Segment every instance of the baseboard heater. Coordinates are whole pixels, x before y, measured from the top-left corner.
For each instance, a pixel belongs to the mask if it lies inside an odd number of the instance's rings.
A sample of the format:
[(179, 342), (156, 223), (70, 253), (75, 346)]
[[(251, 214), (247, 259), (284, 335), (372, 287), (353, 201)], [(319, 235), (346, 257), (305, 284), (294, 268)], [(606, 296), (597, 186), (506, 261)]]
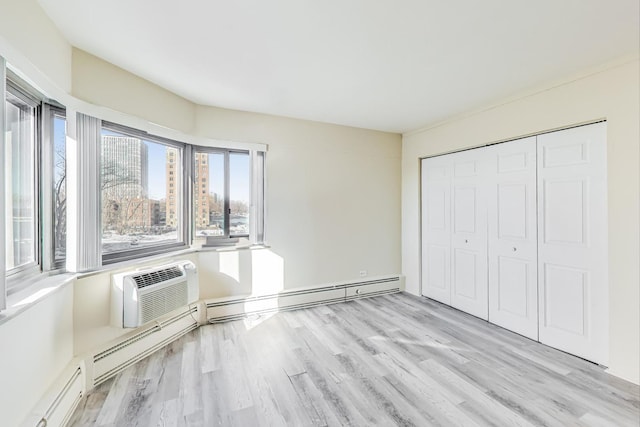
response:
[(24, 421), (21, 426), (38, 427), (42, 427), (63, 426), (67, 424), (72, 416), (83, 395), (84, 385), (84, 379), (83, 372), (77, 360), (74, 360), (57, 380), (40, 401), (38, 405)]
[(398, 292), (403, 288), (400, 276), (395, 276), (378, 279), (304, 289), (285, 291), (279, 293), (261, 296), (235, 297), (218, 300), (210, 300), (206, 303), (207, 313), (207, 319), (209, 323), (216, 323), (240, 319), (250, 315), (259, 315), (282, 311), (293, 310), (316, 306), (348, 301), (361, 298), (377, 296)]
[(95, 387), (110, 378), (185, 334), (197, 328), (199, 324), (196, 319), (198, 318), (197, 307), (193, 306), (188, 308), (176, 315), (149, 325), (145, 329), (116, 342), (93, 356), (93, 386)]

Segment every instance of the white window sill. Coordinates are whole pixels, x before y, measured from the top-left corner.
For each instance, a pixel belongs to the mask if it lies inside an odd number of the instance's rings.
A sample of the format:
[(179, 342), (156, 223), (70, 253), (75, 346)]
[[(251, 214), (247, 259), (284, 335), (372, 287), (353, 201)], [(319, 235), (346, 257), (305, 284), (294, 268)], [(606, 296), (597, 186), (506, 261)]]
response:
[(197, 250), (193, 248), (187, 248), (159, 254), (156, 255), (144, 256), (123, 261), (111, 263), (90, 271), (83, 272), (76, 274), (76, 278), (80, 279), (106, 272), (118, 270), (133, 266), (161, 261), (183, 255), (197, 252)]
[(7, 308), (0, 313), (0, 325), (8, 321), (29, 308), (41, 301), (48, 296), (56, 292), (74, 280), (77, 275), (68, 273), (66, 274), (61, 274), (44, 277), (36, 281), (29, 286), (19, 291), (12, 294), (7, 297)]
[(270, 248), (270, 246), (263, 244), (252, 244), (248, 243), (244, 244), (240, 243), (240, 244), (233, 246), (202, 246), (197, 248), (195, 252), (212, 252), (210, 251), (218, 252), (222, 252), (242, 250), (248, 250), (263, 249)]

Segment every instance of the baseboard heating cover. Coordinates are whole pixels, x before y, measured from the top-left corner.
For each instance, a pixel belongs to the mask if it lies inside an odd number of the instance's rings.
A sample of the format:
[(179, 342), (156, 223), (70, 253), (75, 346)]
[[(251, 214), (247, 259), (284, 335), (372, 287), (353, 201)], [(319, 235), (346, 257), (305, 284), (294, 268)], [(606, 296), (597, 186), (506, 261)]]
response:
[(74, 359), (54, 384), (40, 400), (38, 405), (26, 419), (22, 425), (32, 427), (52, 427), (65, 426), (69, 421), (84, 394), (84, 371), (80, 362)]
[(93, 387), (98, 385), (151, 354), (159, 349), (198, 327), (198, 306), (191, 306), (168, 318), (149, 325), (141, 331), (137, 331), (132, 335), (126, 336), (93, 356)]
[(210, 300), (206, 303), (207, 313), (207, 319), (209, 323), (216, 323), (244, 318), (249, 315), (258, 315), (281, 311), (292, 310), (340, 302), (344, 302), (355, 299), (399, 292), (403, 289), (403, 282), (400, 276), (392, 276), (363, 281), (286, 291), (262, 296), (248, 296), (227, 298), (219, 300)]

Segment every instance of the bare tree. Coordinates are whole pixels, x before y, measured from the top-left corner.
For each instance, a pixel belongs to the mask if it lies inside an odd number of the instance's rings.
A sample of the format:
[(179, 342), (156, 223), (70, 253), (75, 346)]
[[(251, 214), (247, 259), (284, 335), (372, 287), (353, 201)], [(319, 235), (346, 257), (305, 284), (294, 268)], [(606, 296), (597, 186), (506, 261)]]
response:
[(63, 256), (66, 252), (66, 164), (66, 152), (63, 146), (55, 151), (54, 169), (62, 172), (55, 178), (54, 189), (54, 233), (55, 255), (57, 257)]
[(135, 226), (144, 225), (149, 221), (144, 221), (144, 206), (149, 204), (147, 199), (143, 197), (144, 191), (139, 181), (129, 168), (123, 167), (115, 161), (110, 161), (102, 164), (100, 185), (102, 196), (103, 227), (108, 230), (112, 230), (120, 234), (129, 234)]

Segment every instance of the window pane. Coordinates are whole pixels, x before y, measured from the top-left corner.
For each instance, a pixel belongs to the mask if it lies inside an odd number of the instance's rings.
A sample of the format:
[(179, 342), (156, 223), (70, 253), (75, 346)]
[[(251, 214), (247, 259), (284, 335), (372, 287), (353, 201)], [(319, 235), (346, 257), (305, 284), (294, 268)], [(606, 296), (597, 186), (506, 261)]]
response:
[(223, 236), (225, 232), (224, 197), (225, 190), (224, 179), (225, 174), (224, 169), (224, 153), (195, 153), (195, 160), (194, 203), (194, 213), (197, 236)]
[(249, 216), (250, 194), (250, 158), (248, 153), (230, 153), (229, 158), (229, 171), (230, 211), (230, 235), (249, 235)]
[(181, 150), (155, 142), (134, 137), (103, 129), (102, 134), (101, 174), (102, 210), (102, 243), (103, 253), (111, 253), (179, 242), (182, 200), (181, 193)]
[(35, 244), (34, 237), (35, 233), (34, 184), (34, 159), (35, 155), (34, 136), (34, 109), (26, 105), (12, 95), (7, 93), (6, 110), (5, 161), (4, 175), (6, 198), (5, 223), (6, 241), (6, 253), (5, 258), (7, 270), (35, 261)]
[(53, 122), (53, 153), (54, 193), (53, 197), (54, 205), (54, 232), (55, 260), (61, 260), (65, 258), (66, 252), (66, 141), (66, 120), (64, 116), (54, 115)]

